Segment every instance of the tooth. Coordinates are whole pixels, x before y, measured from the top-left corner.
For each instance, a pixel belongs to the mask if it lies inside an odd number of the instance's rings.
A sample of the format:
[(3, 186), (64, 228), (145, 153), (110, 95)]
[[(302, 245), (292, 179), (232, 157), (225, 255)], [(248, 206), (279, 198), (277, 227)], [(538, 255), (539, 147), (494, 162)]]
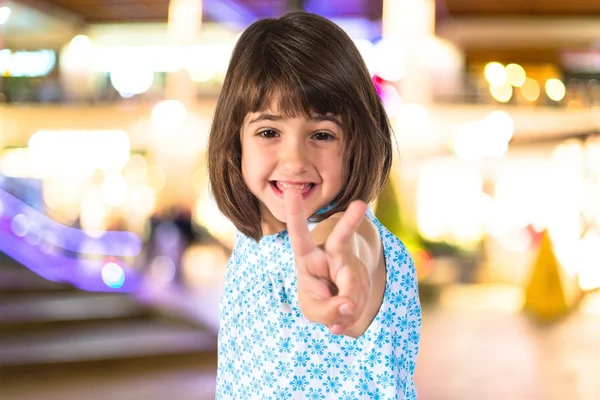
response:
[(282, 190), (286, 189), (292, 186), (292, 185), (296, 186), (299, 190), (303, 190), (307, 188), (310, 184), (306, 183), (301, 184), (297, 184), (279, 181), (277, 181), (277, 186)]

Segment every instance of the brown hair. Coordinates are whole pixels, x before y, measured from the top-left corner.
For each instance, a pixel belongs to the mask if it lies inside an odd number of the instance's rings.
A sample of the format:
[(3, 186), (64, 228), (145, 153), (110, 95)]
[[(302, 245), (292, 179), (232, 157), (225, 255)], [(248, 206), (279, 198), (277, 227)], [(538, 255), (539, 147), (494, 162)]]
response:
[(341, 118), (344, 133), (345, 157), (344, 176), (346, 180), (342, 190), (333, 201), (334, 207), (324, 213), (314, 216), (319, 221), (345, 209), (352, 200), (360, 199), (369, 202), (375, 199), (387, 180), (392, 160), (391, 128), (382, 103), (376, 91), (362, 57), (350, 37), (334, 23), (317, 15), (301, 12), (292, 12), (277, 18), (262, 19), (249, 26), (240, 37), (234, 49), (217, 104), (208, 142), (208, 166), (211, 191), (221, 212), (230, 219), (241, 233), (258, 241), (262, 235), (259, 202), (246, 186), (241, 173), (241, 150), (240, 133), (246, 113), (259, 111), (269, 106), (271, 101), (278, 100), (280, 114), (288, 116), (332, 113)]

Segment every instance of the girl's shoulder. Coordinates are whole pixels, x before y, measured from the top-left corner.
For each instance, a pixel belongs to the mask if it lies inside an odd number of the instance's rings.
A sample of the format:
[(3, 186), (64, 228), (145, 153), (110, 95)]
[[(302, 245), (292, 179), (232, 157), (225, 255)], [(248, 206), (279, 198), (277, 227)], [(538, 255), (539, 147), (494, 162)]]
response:
[(389, 253), (393, 252), (402, 254), (409, 258), (408, 250), (402, 241), (384, 225), (380, 222), (370, 208), (367, 212), (367, 216), (377, 228), (381, 239), (384, 250), (384, 252)]

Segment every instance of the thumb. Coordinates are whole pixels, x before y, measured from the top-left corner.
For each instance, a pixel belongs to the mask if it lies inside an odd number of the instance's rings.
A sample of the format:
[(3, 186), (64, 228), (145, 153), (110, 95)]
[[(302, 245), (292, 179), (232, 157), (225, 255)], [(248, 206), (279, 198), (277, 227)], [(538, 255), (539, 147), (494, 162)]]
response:
[(340, 311), (345, 309), (343, 306), (352, 302), (350, 300), (342, 296), (334, 296), (332, 297), (322, 299), (314, 298), (302, 299), (305, 301), (300, 301), (301, 309), (306, 319), (313, 322), (322, 324), (328, 327), (341, 323), (350, 318)]

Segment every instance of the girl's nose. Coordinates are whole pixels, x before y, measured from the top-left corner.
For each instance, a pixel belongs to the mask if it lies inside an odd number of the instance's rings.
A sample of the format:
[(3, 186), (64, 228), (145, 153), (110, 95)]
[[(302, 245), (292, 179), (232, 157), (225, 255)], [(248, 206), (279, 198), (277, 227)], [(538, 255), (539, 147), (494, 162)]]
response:
[(308, 163), (307, 150), (301, 143), (288, 143), (281, 149), (280, 156), (280, 164), (283, 168), (285, 172), (296, 175), (306, 172)]

